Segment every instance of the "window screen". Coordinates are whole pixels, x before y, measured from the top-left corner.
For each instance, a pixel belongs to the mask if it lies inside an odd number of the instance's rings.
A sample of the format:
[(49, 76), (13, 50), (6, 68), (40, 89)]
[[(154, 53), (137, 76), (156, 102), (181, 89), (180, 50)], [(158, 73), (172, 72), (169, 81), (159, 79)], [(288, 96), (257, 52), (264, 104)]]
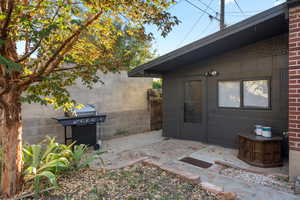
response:
[(218, 89), (219, 95), (218, 93), (219, 102), (219, 106), (222, 107), (232, 107), (230, 108), (236, 107), (240, 107), (240, 81), (220, 81), (218, 84)]
[(193, 81), (186, 81), (184, 86), (185, 88), (184, 93), (185, 91), (184, 98), (184, 122), (194, 123), (201, 122), (202, 109), (201, 102), (201, 81), (195, 80), (191, 80)]
[(255, 107), (268, 108), (269, 106), (269, 81), (267, 80), (255, 80), (251, 81), (243, 81), (243, 91), (244, 99), (243, 97), (244, 106), (247, 107)]

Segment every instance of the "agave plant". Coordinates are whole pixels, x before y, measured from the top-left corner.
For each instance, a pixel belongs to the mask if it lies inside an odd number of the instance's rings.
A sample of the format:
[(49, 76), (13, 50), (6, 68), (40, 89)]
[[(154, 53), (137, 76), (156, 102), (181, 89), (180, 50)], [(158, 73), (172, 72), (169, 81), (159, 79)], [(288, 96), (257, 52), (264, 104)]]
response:
[(39, 144), (29, 145), (24, 145), (23, 151), (24, 169), (24, 182), (33, 181), (34, 183), (35, 192), (38, 193), (40, 188), (40, 180), (43, 179), (48, 180), (51, 185), (56, 186), (57, 184), (56, 180), (56, 176), (63, 171), (69, 168), (71, 164), (70, 161), (72, 158), (72, 144), (68, 146), (66, 145), (56, 143), (54, 138), (47, 137), (43, 142)]
[(98, 158), (102, 163), (103, 165), (104, 163), (101, 157), (97, 157), (100, 155), (104, 153), (104, 152), (97, 151), (97, 152), (92, 154), (85, 157), (84, 156), (88, 151), (88, 146), (83, 144), (79, 144), (81, 145), (75, 145), (73, 150), (72, 159), (73, 157), (72, 163), (73, 161), (73, 167), (74, 165), (75, 169), (79, 169), (80, 168), (89, 166), (94, 160)]

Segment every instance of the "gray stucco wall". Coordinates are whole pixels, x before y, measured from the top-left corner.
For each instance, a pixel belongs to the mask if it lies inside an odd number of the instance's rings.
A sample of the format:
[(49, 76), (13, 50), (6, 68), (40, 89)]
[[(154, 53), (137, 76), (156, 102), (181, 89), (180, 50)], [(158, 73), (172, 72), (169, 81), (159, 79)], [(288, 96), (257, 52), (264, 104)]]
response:
[[(150, 114), (148, 109), (147, 94), (147, 89), (152, 87), (152, 78), (129, 78), (126, 71), (122, 71), (119, 73), (109, 73), (101, 75), (103, 83), (97, 83), (93, 89), (87, 89), (79, 83), (69, 88), (71, 95), (78, 103), (87, 104), (92, 104), (96, 106), (98, 113), (103, 113), (107, 114), (107, 120), (99, 128), (104, 139), (119, 134), (129, 134), (148, 131), (150, 130)], [(50, 106), (43, 106), (36, 104), (25, 104), (22, 106), (23, 128), (23, 136), (24, 140), (31, 143), (35, 143), (43, 139), (47, 135), (56, 137), (59, 142), (64, 142), (64, 131), (62, 126), (58, 124), (55, 120), (51, 119), (53, 117), (63, 116), (63, 111), (56, 111)]]
[[(202, 60), (196, 63), (182, 67), (167, 73), (163, 77), (163, 110), (163, 132), (165, 136), (190, 139), (201, 140), (205, 142), (220, 144), (226, 146), (236, 147), (237, 143), (237, 134), (241, 132), (250, 133), (253, 129), (255, 124), (260, 124), (272, 127), (275, 134), (282, 134), (282, 132), (287, 130), (287, 106), (288, 78), (287, 74), (288, 66), (288, 39), (287, 35), (281, 35), (272, 38), (257, 42), (223, 54)], [(218, 108), (218, 81), (225, 80), (266, 79), (265, 78), (271, 79), (271, 109), (267, 110), (251, 109), (240, 109)], [(196, 77), (200, 78), (202, 82), (203, 90), (202, 94), (204, 103), (202, 108), (203, 116), (202, 125), (196, 128), (190, 126), (188, 131), (183, 122), (183, 84), (185, 80)], [(216, 77), (202, 77), (200, 72), (205, 72), (215, 70), (220, 74)], [(192, 136), (188, 136), (187, 131), (191, 132)]]

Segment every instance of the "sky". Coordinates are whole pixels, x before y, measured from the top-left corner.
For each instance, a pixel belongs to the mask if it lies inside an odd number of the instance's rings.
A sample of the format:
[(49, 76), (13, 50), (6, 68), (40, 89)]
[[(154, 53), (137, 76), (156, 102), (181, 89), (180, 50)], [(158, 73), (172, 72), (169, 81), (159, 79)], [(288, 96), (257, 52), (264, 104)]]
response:
[[(176, 0), (176, 4), (171, 6), (168, 10), (171, 14), (177, 17), (181, 22), (179, 25), (175, 26), (171, 32), (164, 38), (156, 30), (156, 26), (147, 26), (145, 31), (154, 33), (155, 40), (153, 42), (153, 47), (159, 56), (163, 55), (185, 45), (202, 38), (219, 30), (219, 23), (215, 20), (210, 20), (207, 14), (189, 4), (187, 1), (190, 2), (214, 16), (219, 10), (220, 4), (220, 0)], [(228, 26), (238, 22), (267, 9), (285, 2), (285, 0), (229, 0), (225, 0), (225, 24)], [(19, 42), (17, 45), (18, 54), (22, 54), (24, 50), (24, 42)], [(236, 1), (243, 12), (243, 14), (238, 8), (235, 2)], [(205, 6), (209, 4), (209, 7)]]
[[(202, 38), (219, 30), (219, 25), (218, 21), (209, 19), (208, 14), (203, 14), (203, 12), (189, 4), (187, 1), (189, 1), (195, 5), (206, 11), (212, 15), (219, 11), (220, 4), (220, 0), (177, 0), (177, 4), (170, 7), (168, 10), (172, 15), (177, 16), (181, 22), (180, 24), (173, 28), (172, 32), (169, 33), (165, 38), (160, 35), (156, 30), (155, 26), (148, 26), (146, 30), (153, 33), (155, 38), (153, 44), (153, 48), (157, 50), (158, 55), (163, 55), (178, 48), (186, 45), (192, 42)], [(225, 24), (229, 26), (254, 15), (258, 13), (285, 2), (285, 0), (235, 0), (241, 9), (238, 8), (234, 0), (225, 0)], [(208, 9), (206, 5), (210, 5)]]

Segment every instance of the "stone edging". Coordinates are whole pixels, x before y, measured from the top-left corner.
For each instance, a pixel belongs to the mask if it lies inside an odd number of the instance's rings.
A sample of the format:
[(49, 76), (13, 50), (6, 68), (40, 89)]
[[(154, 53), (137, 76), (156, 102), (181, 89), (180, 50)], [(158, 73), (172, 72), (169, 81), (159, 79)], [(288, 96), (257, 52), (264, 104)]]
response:
[(109, 170), (107, 171), (119, 169), (132, 166), (138, 163), (143, 163), (141, 164), (153, 167), (156, 167), (176, 176), (193, 185), (201, 185), (202, 188), (207, 191), (213, 195), (219, 200), (236, 200), (238, 195), (234, 192), (224, 192), (223, 188), (215, 185), (208, 182), (201, 182), (200, 176), (191, 174), (191, 173), (179, 170), (165, 166), (148, 158), (149, 157), (144, 157), (128, 162), (123, 165), (118, 166), (113, 168), (105, 169), (103, 170)]
[(142, 163), (145, 165), (156, 167), (161, 169), (182, 179), (189, 182), (191, 184), (195, 185), (200, 184), (203, 189), (209, 192), (215, 196), (219, 200), (236, 200), (237, 198), (237, 194), (234, 192), (224, 192), (223, 188), (215, 185), (208, 182), (201, 182), (200, 176), (194, 175), (190, 173), (181, 171), (182, 170), (177, 170), (173, 168), (171, 168), (164, 166), (163, 165), (149, 159), (147, 159), (142, 161)]
[(214, 162), (215, 164), (227, 167), (234, 168), (240, 170), (246, 171), (247, 172), (254, 173), (266, 176), (279, 176), (283, 178), (288, 178), (288, 175), (283, 174), (279, 173), (270, 173), (259, 171), (243, 168), (237, 166), (230, 163), (218, 160)]

